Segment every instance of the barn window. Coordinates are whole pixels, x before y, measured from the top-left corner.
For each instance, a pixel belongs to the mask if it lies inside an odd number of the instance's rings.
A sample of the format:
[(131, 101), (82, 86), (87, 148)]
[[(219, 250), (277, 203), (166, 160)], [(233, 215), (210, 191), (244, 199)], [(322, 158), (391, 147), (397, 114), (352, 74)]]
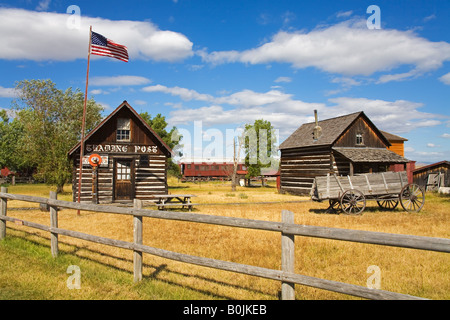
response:
[(356, 144), (358, 145), (362, 145), (363, 143), (363, 135), (361, 133), (357, 133), (359, 134), (356, 134)]
[(117, 121), (117, 128), (116, 141), (130, 141), (130, 119), (124, 118), (118, 118)]

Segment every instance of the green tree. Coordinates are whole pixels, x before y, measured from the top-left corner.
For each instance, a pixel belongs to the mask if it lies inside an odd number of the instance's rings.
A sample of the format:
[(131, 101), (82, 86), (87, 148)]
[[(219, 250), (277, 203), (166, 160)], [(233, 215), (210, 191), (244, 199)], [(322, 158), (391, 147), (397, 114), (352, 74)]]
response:
[(258, 120), (255, 120), (254, 124), (245, 124), (244, 140), (245, 150), (245, 163), (248, 171), (246, 178), (261, 176), (261, 168), (269, 168), (274, 161), (273, 154), (276, 149), (275, 145), (276, 141), (276, 136), (274, 132), (274, 129), (270, 122), (262, 119)]
[[(145, 122), (156, 132), (159, 136), (173, 151), (177, 151), (181, 146), (180, 141), (181, 143), (182, 137), (177, 133), (177, 129), (174, 125), (168, 132), (166, 128), (168, 124), (165, 119), (165, 117), (158, 113), (153, 119), (148, 112), (144, 112), (140, 114), (140, 115)], [(172, 175), (176, 177), (181, 177), (180, 167), (170, 158), (168, 162), (168, 174)]]
[(7, 167), (14, 171), (31, 172), (34, 168), (34, 162), (29, 159), (24, 159), (19, 153), (20, 142), (23, 134), (24, 128), (21, 122), (14, 118), (11, 120), (8, 116), (6, 110), (0, 110), (0, 167)]
[[(23, 133), (21, 137), (18, 152), (23, 159), (35, 162), (37, 171), (35, 178), (57, 186), (57, 192), (62, 192), (64, 184), (71, 180), (71, 164), (67, 156), (68, 151), (81, 139), (81, 125), (84, 101), (84, 94), (78, 89), (74, 91), (70, 87), (65, 91), (58, 90), (52, 80), (24, 80), (17, 83), (16, 88), (19, 94), (19, 99), (13, 102), (17, 112), (17, 119), (23, 127)], [(100, 123), (102, 107), (90, 98), (87, 102), (86, 123), (86, 131), (90, 130)]]

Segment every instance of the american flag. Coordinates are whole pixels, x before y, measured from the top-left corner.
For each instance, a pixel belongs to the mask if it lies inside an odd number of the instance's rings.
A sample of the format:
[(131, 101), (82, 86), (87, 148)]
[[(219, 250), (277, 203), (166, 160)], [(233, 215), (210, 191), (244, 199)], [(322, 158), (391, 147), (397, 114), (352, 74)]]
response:
[(103, 56), (107, 56), (115, 58), (128, 63), (128, 54), (127, 47), (116, 43), (109, 39), (97, 33), (93, 32), (92, 31), (91, 49), (91, 53), (97, 55)]

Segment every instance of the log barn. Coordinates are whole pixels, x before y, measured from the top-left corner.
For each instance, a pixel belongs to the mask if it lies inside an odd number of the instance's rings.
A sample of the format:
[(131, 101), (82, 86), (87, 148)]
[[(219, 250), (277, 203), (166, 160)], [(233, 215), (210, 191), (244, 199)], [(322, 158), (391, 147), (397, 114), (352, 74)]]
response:
[(329, 174), (344, 175), (352, 175), (360, 173), (385, 172), (394, 164), (402, 164), (405, 169), (409, 160), (387, 149), (393, 145), (362, 111), (325, 120), (319, 121), (316, 109), (315, 112), (315, 122), (303, 124), (282, 143), (279, 148), (281, 152), (280, 167), (280, 192), (284, 192), (302, 195), (310, 194), (311, 188), (315, 177)]
[[(84, 145), (84, 153), (82, 169), (81, 190), (81, 202), (109, 203), (116, 202), (128, 202), (134, 199), (150, 200), (153, 194), (168, 194), (167, 175), (167, 161), (172, 155), (172, 151), (169, 147), (126, 101), (119, 106), (97, 126), (86, 135)], [(73, 164), (73, 201), (78, 201), (78, 186), (80, 159), (80, 142), (70, 150), (68, 154)], [(93, 179), (94, 173), (93, 167), (88, 160), (91, 154), (96, 154), (101, 157), (101, 161), (96, 170), (96, 179)], [(96, 184), (94, 189), (92, 183)]]

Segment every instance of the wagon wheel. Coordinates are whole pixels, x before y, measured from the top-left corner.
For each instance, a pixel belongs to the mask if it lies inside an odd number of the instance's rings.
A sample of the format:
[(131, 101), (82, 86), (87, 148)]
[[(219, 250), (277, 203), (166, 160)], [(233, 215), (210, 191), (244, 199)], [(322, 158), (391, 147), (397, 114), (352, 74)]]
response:
[(389, 210), (394, 210), (397, 206), (399, 202), (398, 200), (394, 199), (379, 199), (381, 200), (377, 200), (377, 205), (378, 203), (379, 207)]
[(347, 214), (361, 214), (364, 210), (366, 205), (366, 201), (364, 196), (363, 193), (358, 190), (354, 189), (352, 190), (347, 190), (342, 196), (340, 202), (342, 210)]
[(419, 212), (424, 205), (425, 199), (425, 194), (422, 188), (416, 184), (408, 184), (401, 189), (400, 196), (400, 202), (404, 210), (410, 212)]
[(339, 200), (333, 199), (329, 199), (329, 206), (327, 210), (327, 211), (335, 213), (338, 212), (341, 208)]

